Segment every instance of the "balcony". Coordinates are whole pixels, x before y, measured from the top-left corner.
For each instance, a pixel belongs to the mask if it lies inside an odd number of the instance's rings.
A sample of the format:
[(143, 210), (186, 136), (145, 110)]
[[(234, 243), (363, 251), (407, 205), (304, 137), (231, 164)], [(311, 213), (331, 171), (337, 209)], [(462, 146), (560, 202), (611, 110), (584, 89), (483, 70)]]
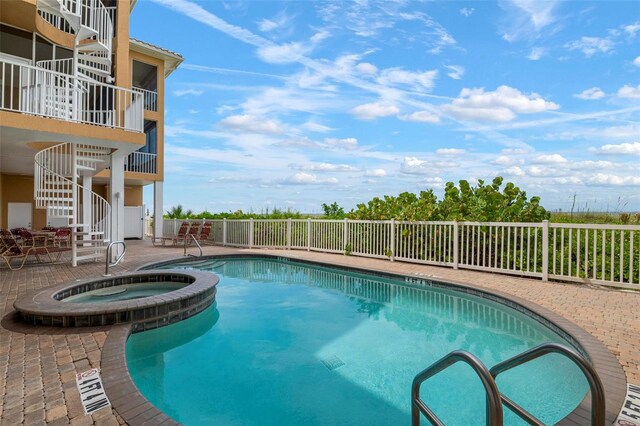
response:
[(140, 152), (132, 152), (127, 158), (125, 162), (125, 171), (148, 174), (157, 174), (157, 154), (148, 153)]
[(0, 109), (26, 114), (30, 114), (60, 120), (89, 124), (141, 133), (143, 129), (144, 117), (144, 94), (133, 90), (97, 82), (55, 71), (61, 69), (48, 64), (42, 67), (22, 64), (3, 59), (0, 62)]
[(137, 87), (133, 87), (134, 92), (142, 94), (143, 97), (144, 109), (148, 111), (158, 112), (157, 92)]

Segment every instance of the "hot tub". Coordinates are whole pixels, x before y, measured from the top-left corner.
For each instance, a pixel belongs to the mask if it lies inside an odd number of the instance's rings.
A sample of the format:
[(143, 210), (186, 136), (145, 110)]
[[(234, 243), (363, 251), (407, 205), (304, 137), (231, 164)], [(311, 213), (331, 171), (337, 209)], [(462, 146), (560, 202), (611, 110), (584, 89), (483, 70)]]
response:
[(214, 302), (218, 277), (210, 272), (161, 270), (139, 272), (118, 276), (73, 282), (49, 288), (19, 299), (14, 303), (14, 307), (25, 322), (36, 325), (69, 327), (98, 326), (128, 323), (132, 323), (132, 332), (147, 330), (174, 323), (190, 317), (204, 310)]

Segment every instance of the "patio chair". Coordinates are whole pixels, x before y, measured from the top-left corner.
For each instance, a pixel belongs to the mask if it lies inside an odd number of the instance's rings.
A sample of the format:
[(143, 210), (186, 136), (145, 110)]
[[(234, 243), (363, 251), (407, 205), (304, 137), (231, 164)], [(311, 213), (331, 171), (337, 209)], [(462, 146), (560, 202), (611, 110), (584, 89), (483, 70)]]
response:
[(170, 236), (153, 237), (152, 240), (153, 245), (156, 245), (156, 243), (160, 243), (162, 246), (166, 246), (166, 242), (171, 241), (173, 245), (177, 245), (179, 241), (183, 241), (189, 227), (189, 222), (184, 221), (181, 225), (176, 235)]
[[(23, 267), (26, 261), (29, 256), (35, 256), (38, 262), (42, 262), (41, 257), (46, 255), (51, 263), (53, 261), (48, 251), (47, 247), (24, 246), (19, 244), (13, 236), (3, 236), (0, 237), (3, 246), (1, 256), (8, 266), (11, 271), (19, 270)], [(19, 263), (19, 266), (15, 267), (13, 262), (17, 259)]]
[(60, 228), (55, 231), (55, 235), (53, 237), (53, 243), (54, 247), (62, 247), (63, 243), (65, 247), (70, 247), (70, 243), (71, 229), (69, 228)]
[[(200, 226), (200, 222), (192, 222), (187, 233), (182, 239), (183, 244), (184, 243), (186, 238), (186, 244), (191, 244), (193, 240), (191, 239), (190, 235), (192, 235), (197, 241), (199, 234)], [(176, 241), (176, 244), (179, 244), (179, 241)]]
[(201, 231), (197, 234), (196, 239), (200, 242), (206, 242), (209, 238), (211, 231), (211, 226), (206, 226), (206, 222), (203, 226)]

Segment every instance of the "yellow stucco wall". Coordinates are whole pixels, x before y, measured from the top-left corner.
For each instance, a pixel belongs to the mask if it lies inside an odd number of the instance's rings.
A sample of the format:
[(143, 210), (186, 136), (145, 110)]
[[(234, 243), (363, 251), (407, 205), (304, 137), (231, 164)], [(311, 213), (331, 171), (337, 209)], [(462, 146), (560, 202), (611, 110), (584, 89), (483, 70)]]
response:
[[(1, 181), (2, 185), (0, 189), (2, 201), (1, 210), (2, 221), (0, 227), (4, 228), (8, 228), (8, 203), (12, 202), (29, 203), (34, 203), (33, 196), (33, 176), (28, 176), (3, 174)], [(46, 210), (32, 208), (32, 228), (36, 229), (40, 229), (46, 225)]]
[[(33, 195), (33, 177), (31, 176), (0, 174), (0, 228), (8, 228), (8, 203), (13, 202), (30, 203), (34, 204)], [(143, 187), (138, 185), (126, 185), (124, 193), (125, 206), (141, 206), (143, 203)], [(33, 229), (40, 229), (46, 225), (46, 210), (40, 209), (32, 208), (32, 225)], [(108, 200), (108, 185), (98, 184), (94, 184), (92, 190), (99, 195)]]

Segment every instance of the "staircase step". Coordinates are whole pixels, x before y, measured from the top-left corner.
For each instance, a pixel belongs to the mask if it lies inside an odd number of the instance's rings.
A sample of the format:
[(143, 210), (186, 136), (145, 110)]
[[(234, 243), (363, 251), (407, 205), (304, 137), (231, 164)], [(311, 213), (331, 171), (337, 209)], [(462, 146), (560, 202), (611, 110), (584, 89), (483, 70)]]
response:
[(84, 25), (81, 25), (77, 33), (77, 38), (81, 40), (96, 36), (98, 33), (96, 30), (91, 28)]
[(79, 156), (78, 154), (77, 159), (79, 161), (91, 162), (98, 163), (104, 163), (105, 161), (105, 159), (97, 158), (93, 157), (89, 157)]
[(102, 154), (107, 155), (111, 154), (111, 148), (95, 147), (78, 147), (76, 153), (77, 151), (77, 154), (83, 153), (87, 153)]
[(105, 45), (96, 40), (89, 40), (89, 41), (85, 43), (81, 43), (81, 44), (77, 46), (79, 52), (88, 52), (103, 51), (105, 52), (109, 50)]
[(79, 53), (78, 56), (78, 60), (81, 62), (87, 60), (85, 61), (90, 61), (103, 64), (104, 65), (111, 65), (111, 58), (107, 56), (97, 55), (91, 54)]

